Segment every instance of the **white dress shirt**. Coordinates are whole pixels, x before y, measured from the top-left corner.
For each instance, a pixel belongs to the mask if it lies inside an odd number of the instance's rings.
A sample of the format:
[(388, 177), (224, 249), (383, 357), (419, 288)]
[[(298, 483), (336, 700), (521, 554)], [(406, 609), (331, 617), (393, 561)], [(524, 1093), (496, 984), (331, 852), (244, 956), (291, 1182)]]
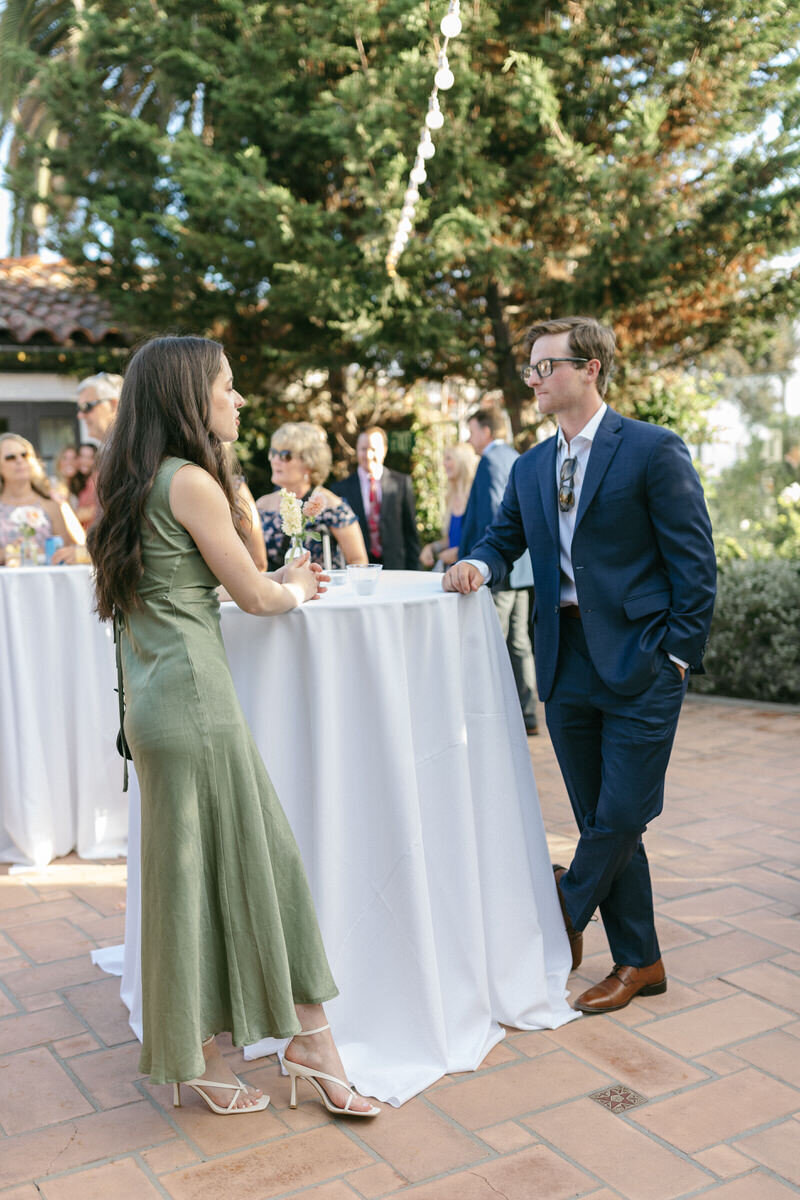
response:
[(596, 432), (607, 410), (607, 404), (603, 402), (581, 431), (568, 444), (559, 426), (556, 459), (556, 490), (560, 488), (560, 472), (564, 460), (572, 456), (577, 459), (575, 472), (573, 476), (574, 502), (568, 512), (562, 512), (559, 506), (560, 562), (561, 578), (560, 605), (577, 605), (578, 601), (571, 558), (571, 546), (582, 485)]

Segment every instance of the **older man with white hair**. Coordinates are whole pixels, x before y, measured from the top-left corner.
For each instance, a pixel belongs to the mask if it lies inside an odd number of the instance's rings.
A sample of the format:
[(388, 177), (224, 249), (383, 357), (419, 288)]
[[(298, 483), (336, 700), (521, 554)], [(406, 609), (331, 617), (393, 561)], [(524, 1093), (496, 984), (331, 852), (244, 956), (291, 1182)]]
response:
[[(103, 372), (81, 379), (77, 389), (76, 404), (79, 417), (83, 420), (88, 437), (100, 443), (105, 442), (116, 417), (123, 380), (122, 376)], [(55, 551), (52, 560), (54, 564), (65, 563), (72, 564), (89, 562), (88, 552), (84, 546), (65, 546)]]
[(95, 441), (104, 442), (115, 419), (123, 381), (120, 375), (101, 372), (83, 379), (78, 385), (76, 402), (78, 413), (85, 424), (88, 436)]

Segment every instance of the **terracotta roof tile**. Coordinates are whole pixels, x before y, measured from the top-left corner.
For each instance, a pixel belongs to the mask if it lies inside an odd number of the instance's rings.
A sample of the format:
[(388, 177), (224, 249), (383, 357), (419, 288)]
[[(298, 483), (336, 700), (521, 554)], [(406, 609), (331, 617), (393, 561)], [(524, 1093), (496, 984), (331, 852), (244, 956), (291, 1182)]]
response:
[(54, 344), (66, 346), (76, 339), (96, 345), (111, 337), (115, 340), (127, 341), (123, 328), (115, 322), (109, 305), (78, 277), (76, 269), (64, 260), (44, 262), (37, 255), (28, 257), (0, 259), (0, 341), (11, 341), (23, 345), (35, 337), (48, 336)]

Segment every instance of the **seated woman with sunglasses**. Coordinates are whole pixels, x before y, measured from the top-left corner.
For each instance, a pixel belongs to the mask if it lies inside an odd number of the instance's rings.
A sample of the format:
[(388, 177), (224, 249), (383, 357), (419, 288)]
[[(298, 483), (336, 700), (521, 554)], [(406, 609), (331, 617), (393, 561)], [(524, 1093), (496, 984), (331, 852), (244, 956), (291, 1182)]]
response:
[[(332, 566), (337, 569), (348, 563), (368, 563), (368, 556), (357, 517), (347, 502), (322, 486), (330, 471), (332, 456), (324, 431), (310, 422), (288, 422), (279, 427), (273, 435), (269, 452), (272, 480), (276, 490), (259, 498), (257, 502), (267, 553), (269, 571), (282, 567), (290, 540), (282, 533), (279, 511), (281, 488), (285, 488), (303, 501), (317, 488), (325, 501), (325, 508), (307, 527), (312, 531), (329, 531), (332, 536)], [(313, 561), (323, 564), (323, 545), (321, 541), (308, 540), (305, 545)]]
[[(31, 443), (26, 439), (13, 433), (0, 434), (0, 565), (5, 565), (5, 547), (19, 542), (25, 537), (33, 537), (43, 558), (46, 540), (53, 535), (60, 536), (66, 545), (83, 545), (85, 540), (83, 532), (70, 506), (52, 499), (50, 483)], [(25, 534), (23, 530), (32, 530), (33, 534)]]

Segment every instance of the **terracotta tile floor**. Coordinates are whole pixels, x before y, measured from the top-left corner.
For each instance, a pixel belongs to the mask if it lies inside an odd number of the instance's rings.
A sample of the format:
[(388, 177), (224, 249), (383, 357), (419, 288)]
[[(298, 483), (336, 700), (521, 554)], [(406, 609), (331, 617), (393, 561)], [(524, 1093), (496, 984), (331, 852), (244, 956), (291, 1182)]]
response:
[[(569, 1198), (661, 1200), (700, 1196), (724, 1200), (780, 1200), (800, 1192), (800, 710), (691, 698), (685, 705), (667, 783), (666, 809), (647, 838), (670, 986), (666, 995), (638, 1001), (614, 1016), (582, 1019), (556, 1032), (509, 1032), (476, 1073), (446, 1078), (403, 1107), (362, 1126), (332, 1119), (310, 1099), (294, 1114), (273, 1059), (241, 1071), (273, 1094), (274, 1103), (266, 1113), (230, 1123), (207, 1112), (194, 1097), (173, 1111), (168, 1088), (151, 1087), (136, 1071), (137, 1054), (115, 982), (89, 963), (88, 948), (118, 941), (125, 898), (125, 865), (63, 859), (41, 873), (0, 873), (0, 1200), (283, 1200), (375, 1200), (387, 1196), (426, 1200), (565, 1200)], [(553, 859), (568, 859), (574, 842), (573, 820), (545, 732), (530, 742)], [(589, 925), (584, 963), (571, 980), (574, 995), (611, 969), (601, 924)]]

